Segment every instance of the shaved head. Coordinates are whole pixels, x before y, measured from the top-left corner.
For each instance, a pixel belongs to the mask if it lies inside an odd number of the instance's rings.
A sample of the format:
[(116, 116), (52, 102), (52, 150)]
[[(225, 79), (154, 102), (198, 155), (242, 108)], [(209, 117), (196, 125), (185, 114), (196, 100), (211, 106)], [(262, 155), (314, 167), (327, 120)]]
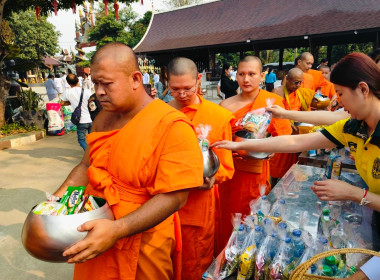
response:
[(330, 71), (330, 70), (329, 66), (325, 65), (320, 65), (319, 70), (323, 71), (321, 70), (325, 69), (329, 71)]
[(139, 71), (139, 68), (136, 55), (130, 47), (122, 43), (117, 42), (113, 42), (105, 45), (99, 48), (93, 56), (91, 61), (91, 65), (96, 65), (101, 61), (105, 59), (112, 60), (115, 66), (124, 71), (128, 75), (134, 71)]
[(302, 80), (303, 78), (303, 71), (301, 69), (297, 68), (293, 68), (291, 69), (290, 69), (287, 75), (290, 79), (296, 79), (300, 77)]
[(261, 72), (263, 68), (261, 60), (256, 56), (245, 56), (244, 58), (240, 60), (239, 64), (243, 62), (248, 62), (255, 61), (259, 66), (261, 70)]
[(314, 59), (313, 55), (309, 52), (304, 52), (299, 56), (300, 60), (305, 60), (311, 58), (314, 60)]
[(167, 68), (167, 76), (170, 81), (170, 75), (177, 76), (182, 76), (190, 73), (193, 77), (195, 79), (197, 79), (198, 72), (196, 64), (191, 60), (187, 58), (183, 57), (177, 57), (170, 61)]

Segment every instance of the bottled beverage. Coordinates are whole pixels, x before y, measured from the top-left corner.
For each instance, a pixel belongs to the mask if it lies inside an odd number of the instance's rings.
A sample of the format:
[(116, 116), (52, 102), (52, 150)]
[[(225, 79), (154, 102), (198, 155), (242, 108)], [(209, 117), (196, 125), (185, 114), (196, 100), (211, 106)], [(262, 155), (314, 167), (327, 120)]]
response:
[(269, 268), (269, 279), (274, 280), (278, 280), (287, 279), (287, 278), (284, 274), (284, 272), (288, 267), (291, 263), (293, 258), (292, 251), (291, 239), (287, 236), (281, 243), (280, 247)]
[(278, 236), (278, 237), (280, 240), (284, 240), (286, 238), (287, 234), (287, 224), (284, 222), (279, 222), (277, 226)]
[(254, 231), (255, 229), (254, 241), (256, 245), (257, 248), (259, 248), (264, 238), (264, 234), (261, 227), (259, 225), (255, 225)]
[(266, 195), (263, 195), (259, 204), (259, 208), (257, 212), (258, 222), (260, 223), (263, 219), (266, 215), (267, 217), (270, 211), (271, 205)]
[(295, 258), (297, 258), (297, 259), (301, 257), (305, 249), (305, 245), (301, 237), (302, 231), (298, 229), (294, 229), (292, 233), (293, 252)]
[(242, 223), (239, 227), (237, 236), (236, 241), (236, 245), (238, 249), (242, 249), (243, 245), (246, 234), (245, 227)]
[(286, 211), (285, 200), (283, 199), (279, 199), (273, 204), (270, 215), (274, 218), (278, 220), (278, 221), (287, 219)]
[(330, 212), (328, 208), (324, 208), (322, 211), (322, 215), (320, 217), (318, 227), (318, 233), (321, 234), (327, 238), (331, 237), (330, 236), (330, 231), (332, 224), (331, 218), (330, 216)]
[(263, 226), (265, 235), (271, 235), (273, 230), (273, 220), (269, 218), (265, 218), (263, 221)]

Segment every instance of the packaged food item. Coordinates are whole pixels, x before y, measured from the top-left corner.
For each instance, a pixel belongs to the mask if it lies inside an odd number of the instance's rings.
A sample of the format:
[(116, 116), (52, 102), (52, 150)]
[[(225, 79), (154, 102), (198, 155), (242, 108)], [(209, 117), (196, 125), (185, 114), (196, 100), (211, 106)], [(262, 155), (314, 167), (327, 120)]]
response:
[[(266, 111), (265, 108), (260, 108), (249, 112), (241, 119), (237, 121), (235, 125), (239, 126), (243, 129), (247, 130), (251, 133), (250, 138), (253, 139), (257, 139), (264, 138), (267, 129), (270, 123), (272, 116), (271, 112)], [(267, 107), (273, 106), (275, 100), (272, 98), (266, 98)]]
[(207, 151), (209, 148), (209, 143), (210, 145), (208, 138), (210, 132), (212, 128), (210, 125), (206, 124), (199, 124), (195, 129), (195, 130), (198, 140), (200, 146), (202, 151)]
[(94, 198), (90, 195), (88, 198), (88, 199), (84, 206), (82, 211), (80, 212), (86, 212), (94, 210), (99, 208), (99, 207)]
[(341, 157), (337, 157), (332, 164), (331, 179), (339, 179), (341, 174), (342, 166), (342, 159)]
[(332, 151), (328, 157), (326, 166), (325, 175), (327, 179), (331, 179), (332, 172), (333, 166), (334, 161), (340, 156), (334, 151)]
[(68, 215), (74, 214), (76, 208), (80, 202), (82, 197), (84, 193), (85, 187), (83, 186), (74, 187), (70, 185), (67, 189), (60, 202), (66, 205), (68, 209)]
[(57, 202), (51, 201), (53, 202), (46, 201), (44, 202), (42, 202), (35, 207), (33, 211), (34, 214), (43, 215), (52, 215), (56, 216), (61, 215), (65, 215), (67, 212), (67, 208), (64, 204)]

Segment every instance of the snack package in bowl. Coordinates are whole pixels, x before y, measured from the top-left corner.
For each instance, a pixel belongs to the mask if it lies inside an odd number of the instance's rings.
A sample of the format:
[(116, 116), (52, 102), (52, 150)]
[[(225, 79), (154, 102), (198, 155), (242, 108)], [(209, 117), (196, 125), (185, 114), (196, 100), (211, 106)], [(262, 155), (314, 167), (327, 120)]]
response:
[[(265, 108), (260, 108), (249, 112), (241, 119), (237, 121), (235, 125), (240, 127), (245, 130), (249, 131), (251, 135), (251, 139), (258, 139), (265, 138), (265, 134), (268, 127), (270, 123), (272, 117), (272, 113), (265, 110)], [(275, 99), (271, 98), (267, 98), (266, 101), (267, 107), (273, 106)]]
[(208, 137), (210, 132), (212, 128), (211, 125), (205, 124), (199, 124), (195, 129), (195, 130), (198, 140), (200, 146), (202, 151), (207, 151), (209, 147), (209, 142)]

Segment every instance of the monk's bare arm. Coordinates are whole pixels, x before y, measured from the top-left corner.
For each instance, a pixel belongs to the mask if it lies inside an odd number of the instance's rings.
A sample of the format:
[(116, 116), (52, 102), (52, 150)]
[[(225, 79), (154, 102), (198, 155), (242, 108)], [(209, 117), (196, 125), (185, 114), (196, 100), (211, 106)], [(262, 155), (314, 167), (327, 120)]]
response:
[(66, 179), (56, 192), (52, 195), (62, 197), (66, 190), (68, 186), (86, 186), (88, 183), (88, 179), (86, 173), (89, 166), (89, 147), (87, 146), (83, 157), (80, 163), (76, 166), (74, 168), (70, 173)]
[(182, 208), (186, 204), (189, 191), (187, 190), (183, 190), (179, 191), (171, 192), (156, 195), (148, 201), (135, 211), (126, 216), (119, 220), (115, 221), (115, 226), (119, 233), (120, 238), (136, 234), (144, 231), (155, 226), (160, 223), (175, 212)]

